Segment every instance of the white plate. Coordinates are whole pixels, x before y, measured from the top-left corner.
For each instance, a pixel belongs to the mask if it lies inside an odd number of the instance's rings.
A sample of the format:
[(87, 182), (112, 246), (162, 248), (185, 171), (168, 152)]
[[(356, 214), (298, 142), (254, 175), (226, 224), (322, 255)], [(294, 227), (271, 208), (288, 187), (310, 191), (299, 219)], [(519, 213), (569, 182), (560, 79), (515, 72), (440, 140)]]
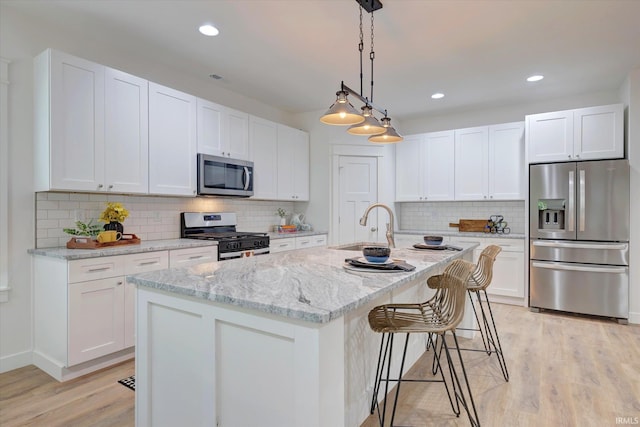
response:
[(361, 257), (357, 258), (357, 261), (360, 262), (367, 264), (376, 265), (380, 265), (389, 264), (393, 263), (393, 260), (390, 258), (383, 262), (371, 262), (367, 260), (367, 259), (363, 257)]

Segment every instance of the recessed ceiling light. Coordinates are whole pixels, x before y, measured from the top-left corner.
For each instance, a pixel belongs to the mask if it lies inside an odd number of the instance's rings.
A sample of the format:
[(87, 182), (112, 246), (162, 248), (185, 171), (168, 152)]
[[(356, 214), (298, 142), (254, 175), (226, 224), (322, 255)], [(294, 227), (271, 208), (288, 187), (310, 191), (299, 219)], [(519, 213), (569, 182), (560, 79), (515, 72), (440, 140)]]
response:
[(440, 99), (444, 97), (445, 95), (442, 93), (435, 93), (430, 97), (433, 99)]
[(219, 30), (215, 27), (214, 26), (209, 24), (206, 24), (199, 27), (199, 32), (204, 35), (209, 36), (215, 36), (219, 34)]
[(525, 79), (529, 82), (536, 82), (541, 80), (545, 77), (542, 75), (533, 75)]

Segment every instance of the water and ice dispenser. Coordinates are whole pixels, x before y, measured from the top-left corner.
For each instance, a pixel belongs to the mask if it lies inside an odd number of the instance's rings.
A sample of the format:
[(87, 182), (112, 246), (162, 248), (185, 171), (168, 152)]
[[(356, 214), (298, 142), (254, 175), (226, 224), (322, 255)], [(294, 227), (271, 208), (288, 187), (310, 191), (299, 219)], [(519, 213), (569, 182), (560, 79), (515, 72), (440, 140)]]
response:
[(557, 230), (565, 230), (565, 199), (538, 199), (538, 229)]

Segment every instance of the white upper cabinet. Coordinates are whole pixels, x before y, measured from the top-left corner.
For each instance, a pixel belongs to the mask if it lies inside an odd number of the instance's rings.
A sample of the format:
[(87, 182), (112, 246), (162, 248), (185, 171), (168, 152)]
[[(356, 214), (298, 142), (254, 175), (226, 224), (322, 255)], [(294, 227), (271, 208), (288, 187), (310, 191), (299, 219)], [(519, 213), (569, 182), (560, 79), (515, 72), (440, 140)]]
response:
[(122, 193), (148, 193), (148, 82), (135, 76), (57, 51), (48, 49), (35, 59), (35, 79), (36, 107), (35, 121), (36, 191), (59, 190), (99, 192), (106, 191)]
[(149, 87), (149, 193), (154, 194), (177, 195), (192, 196), (196, 194), (196, 153), (197, 148), (196, 129), (196, 97), (150, 82)]
[(456, 158), (455, 163), (455, 186), (456, 200), (513, 200), (524, 199), (524, 122), (519, 122), (465, 129), (456, 130), (455, 141)]
[(105, 189), (104, 181), (105, 77), (105, 67), (95, 63), (60, 52), (48, 49), (35, 58), (34, 69), (35, 109), (35, 168), (36, 176), (35, 183), (36, 191), (59, 190), (86, 191), (101, 191)]
[(278, 198), (278, 127), (276, 123), (250, 115), (249, 126), (249, 138), (251, 159), (254, 163), (254, 198), (263, 199), (269, 199), (273, 200)]
[(148, 193), (148, 81), (114, 69), (106, 68), (105, 77), (105, 145), (104, 155), (105, 167), (105, 183), (107, 191), (112, 191), (120, 193)]
[(222, 156), (222, 152), (227, 150), (223, 145), (223, 117), (225, 107), (203, 99), (197, 98), (197, 152), (205, 154)]
[(488, 198), (488, 149), (489, 145), (488, 138), (488, 126), (455, 130), (455, 200), (482, 200)]
[(431, 201), (454, 200), (454, 131), (445, 131), (407, 136), (402, 143), (396, 145), (396, 201)]
[(277, 124), (278, 140), (277, 179), (278, 195), (278, 199), (282, 200), (299, 201), (309, 201), (309, 136), (306, 132), (286, 126)]
[(525, 199), (525, 185), (526, 177), (524, 163), (525, 152), (524, 133), (524, 122), (516, 122), (489, 126), (488, 189), (489, 198), (496, 200), (510, 200)]
[(533, 163), (620, 158), (624, 158), (624, 131), (623, 104), (618, 104), (531, 115), (526, 117), (526, 134), (528, 150), (528, 162)]
[(228, 157), (245, 160), (249, 159), (249, 115), (243, 112), (226, 108), (223, 124), (223, 136), (226, 143), (226, 152), (224, 149), (221, 155)]
[(245, 160), (249, 159), (249, 115), (203, 99), (197, 99), (197, 152), (212, 155)]

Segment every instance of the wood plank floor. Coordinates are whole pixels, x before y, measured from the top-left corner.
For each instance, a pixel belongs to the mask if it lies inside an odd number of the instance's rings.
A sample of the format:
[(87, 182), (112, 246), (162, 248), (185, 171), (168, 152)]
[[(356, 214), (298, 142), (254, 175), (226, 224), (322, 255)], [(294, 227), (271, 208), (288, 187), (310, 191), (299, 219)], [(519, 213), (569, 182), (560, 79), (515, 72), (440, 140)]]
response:
[[(494, 304), (494, 311), (510, 374), (508, 384), (502, 377), (495, 356), (487, 357), (484, 353), (462, 352), (482, 425), (491, 427), (512, 426), (591, 426), (598, 427), (631, 424), (640, 422), (640, 325), (619, 325), (613, 321), (552, 313), (533, 313), (522, 307)], [(119, 384), (117, 380), (133, 374), (135, 365), (131, 361), (64, 383), (59, 383), (32, 365), (0, 375), (0, 426), (134, 426), (134, 392)], [(464, 412), (458, 419), (452, 413), (442, 384), (406, 384), (402, 388), (395, 424), (399, 426), (465, 426), (469, 424)], [(432, 353), (426, 353), (408, 374), (415, 378), (429, 371)], [(478, 338), (464, 342), (463, 347), (479, 347), (482, 343)], [(371, 415), (361, 427), (377, 426), (376, 418)]]

